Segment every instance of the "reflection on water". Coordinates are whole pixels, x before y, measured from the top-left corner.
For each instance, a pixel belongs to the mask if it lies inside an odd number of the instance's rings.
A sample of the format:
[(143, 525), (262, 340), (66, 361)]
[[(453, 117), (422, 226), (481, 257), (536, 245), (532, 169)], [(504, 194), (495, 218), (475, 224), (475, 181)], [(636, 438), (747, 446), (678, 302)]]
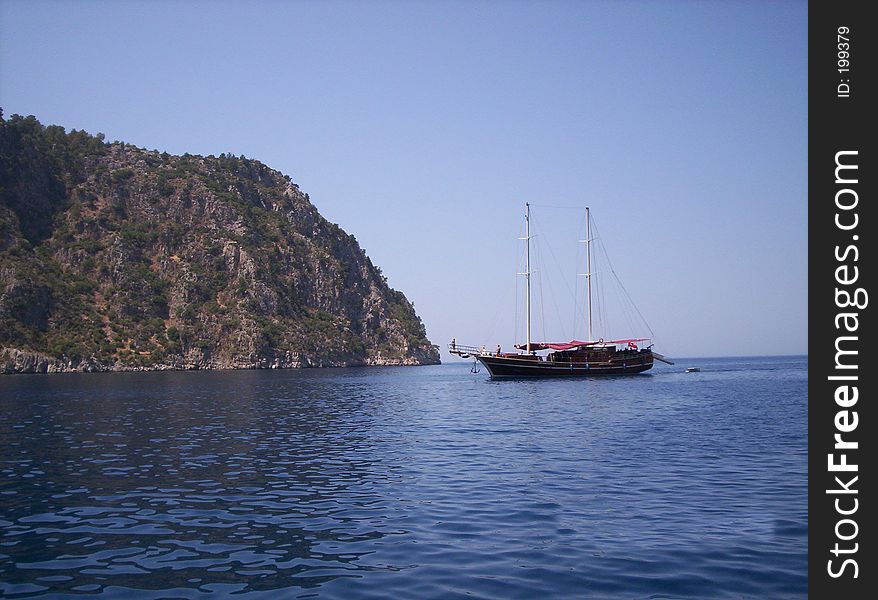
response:
[(666, 367), (648, 376), (555, 382), (493, 382), (461, 365), (423, 368), (30, 376), (3, 377), (0, 387), (0, 596), (93, 592), (130, 597), (195, 597), (205, 592), (334, 597), (442, 596), (511, 597), (557, 596), (642, 597), (657, 593), (678, 597), (803, 597), (806, 585), (806, 375), (804, 358), (700, 361), (701, 373), (688, 374)]

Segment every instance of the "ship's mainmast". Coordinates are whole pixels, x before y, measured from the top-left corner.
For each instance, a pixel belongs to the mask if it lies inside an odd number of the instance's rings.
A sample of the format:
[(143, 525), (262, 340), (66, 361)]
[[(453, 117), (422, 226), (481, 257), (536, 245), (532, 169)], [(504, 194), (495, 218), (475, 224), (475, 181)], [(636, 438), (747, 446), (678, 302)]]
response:
[(529, 227), (529, 203), (526, 203), (526, 209), (525, 218), (526, 226), (525, 239), (526, 245), (525, 262), (525, 270), (524, 275), (526, 279), (526, 352), (531, 353), (531, 288), (529, 260), (529, 242), (530, 238)]
[(588, 207), (586, 207), (586, 253), (587, 271), (585, 275), (586, 279), (587, 293), (587, 304), (588, 308), (587, 319), (587, 341), (593, 341), (592, 322), (592, 308), (591, 285), (590, 249), (591, 240), (590, 223), (590, 212)]

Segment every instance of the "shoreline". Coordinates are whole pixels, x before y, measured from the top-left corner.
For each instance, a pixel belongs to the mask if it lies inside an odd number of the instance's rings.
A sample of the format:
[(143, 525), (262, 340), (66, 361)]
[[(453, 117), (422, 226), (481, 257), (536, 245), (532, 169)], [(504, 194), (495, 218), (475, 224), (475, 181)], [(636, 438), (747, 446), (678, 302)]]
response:
[(91, 358), (77, 360), (55, 358), (41, 353), (3, 347), (0, 351), (0, 375), (78, 373), (193, 371), (332, 368), (399, 366), (425, 366), (441, 364), (441, 359), (433, 360), (429, 357), (410, 356), (403, 358), (387, 357), (353, 358), (337, 360), (310, 358), (300, 353), (288, 352), (281, 356), (269, 357), (252, 356), (223, 359), (206, 357), (199, 352), (176, 360), (144, 365), (131, 365), (104, 362)]

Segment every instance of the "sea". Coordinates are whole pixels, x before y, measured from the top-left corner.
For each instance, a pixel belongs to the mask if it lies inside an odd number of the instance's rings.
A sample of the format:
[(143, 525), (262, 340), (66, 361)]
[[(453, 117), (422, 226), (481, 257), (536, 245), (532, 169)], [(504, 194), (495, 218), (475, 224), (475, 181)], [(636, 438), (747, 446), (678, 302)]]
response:
[(31, 375), (0, 376), (0, 598), (104, 596), (108, 598), (578, 598), (617, 599), (804, 598), (807, 594), (807, 357), (750, 357), (682, 359), (640, 375), (569, 380), (493, 380), (467, 362), (427, 367)]

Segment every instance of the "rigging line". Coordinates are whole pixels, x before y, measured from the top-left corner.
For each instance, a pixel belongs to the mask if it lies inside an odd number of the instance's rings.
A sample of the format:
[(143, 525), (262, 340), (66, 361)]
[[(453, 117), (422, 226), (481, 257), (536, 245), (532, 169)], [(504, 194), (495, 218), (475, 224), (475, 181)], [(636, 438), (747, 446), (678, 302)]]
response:
[(612, 303), (607, 301), (608, 291), (609, 287), (606, 276), (608, 257), (605, 247), (598, 231), (594, 217), (592, 215), (592, 229), (594, 233), (592, 239), (595, 240), (595, 252), (598, 275), (599, 303), (600, 302), (599, 315), (603, 336), (607, 338), (616, 334), (614, 327), (612, 309), (611, 311)]
[[(563, 328), (563, 320), (561, 316), (561, 312), (557, 300), (557, 296), (554, 292), (552, 284), (552, 278), (548, 276), (547, 281), (548, 289), (556, 315), (556, 317), (558, 320), (558, 325), (563, 329), (565, 329), (566, 334), (566, 328)], [(565, 280), (565, 284), (569, 290), (569, 285)], [(560, 270), (556, 262), (556, 267)]]
[(630, 306), (630, 302), (628, 302), (619, 289), (616, 289), (617, 304), (620, 308), (621, 317), (626, 327), (627, 335), (635, 335), (638, 329), (636, 321), (633, 316)]
[(621, 280), (616, 273), (605, 247), (603, 247), (603, 243), (601, 241), (601, 245), (605, 255), (611, 272), (636, 312), (654, 338), (655, 335), (648, 323), (634, 302)]
[(513, 288), (515, 303), (515, 313), (514, 317), (513, 336), (514, 343), (517, 343), (519, 332), (519, 276), (518, 274), (520, 271), (519, 267), (521, 263), (521, 252), (516, 242), (515, 247), (516, 251), (514, 253), (516, 260), (513, 278)]
[[(590, 300), (592, 304), (592, 313), (594, 321), (593, 325), (592, 336), (594, 338), (596, 331), (594, 327), (601, 328), (602, 318), (602, 303), (601, 301), (602, 287), (600, 279), (600, 271), (598, 262), (593, 255), (591, 267), (591, 280), (592, 292)], [(588, 337), (588, 328), (587, 324), (588, 316), (588, 298), (584, 296), (581, 309), (581, 317), (586, 335), (584, 339)]]
[[(551, 245), (547, 244), (548, 250), (549, 248), (549, 253), (553, 261), (555, 267), (558, 272), (561, 276), (564, 281), (565, 286), (568, 292), (571, 296), (573, 295), (568, 282), (563, 277), (563, 271), (560, 266), (560, 264), (556, 257)], [(539, 247), (542, 248), (542, 246)]]
[(621, 280), (617, 279), (619, 285), (617, 289), (614, 285), (615, 293), (618, 299), (617, 302), (620, 309), (621, 316), (629, 330), (632, 334), (641, 329), (640, 323), (646, 321), (638, 321), (634, 312), (635, 306), (630, 297), (626, 297), (621, 291), (622, 287)]
[(636, 330), (636, 326), (632, 317), (632, 312), (628, 303), (620, 289), (617, 288), (615, 293), (616, 297), (616, 301), (620, 309), (619, 313), (620, 315), (620, 321), (624, 326), (627, 333), (626, 335), (630, 335), (634, 334)]
[[(575, 261), (573, 273), (574, 273), (574, 302), (573, 309), (574, 313), (573, 324), (573, 339), (577, 339), (576, 333), (579, 329), (579, 322), (580, 311), (578, 293), (580, 277), (579, 276), (580, 268), (583, 263), (587, 249), (581, 248), (579, 243), (577, 243), (574, 255)], [(585, 224), (586, 218), (585, 211), (582, 211), (577, 226), (577, 233), (586, 230)], [(582, 312), (583, 330), (586, 330), (587, 326), (585, 322), (585, 306), (587, 299), (584, 292), (582, 303)], [(583, 335), (584, 340), (588, 335)]]
[(545, 329), (546, 325), (542, 275), (547, 270), (543, 258), (545, 254), (542, 249), (542, 242), (539, 234), (540, 228), (532, 212), (530, 216), (531, 231), (537, 233), (532, 233), (532, 238), (536, 241), (534, 242), (535, 250), (534, 255), (537, 268), (540, 305), (540, 327), (543, 333), (542, 338), (543, 342), (547, 339)]
[[(532, 284), (532, 293), (535, 285), (539, 302), (539, 308), (538, 312), (539, 322), (539, 329), (543, 331), (542, 340), (545, 340), (545, 323), (542, 278), (542, 268), (540, 261), (541, 252), (539, 248), (539, 238), (533, 236), (536, 241), (534, 243), (534, 252), (532, 252), (532, 265), (536, 266), (536, 270), (531, 270)], [(531, 227), (533, 232), (535, 226), (533, 222), (533, 217), (531, 214)], [(532, 309), (536, 308), (536, 302), (532, 297)], [(536, 334), (538, 328), (532, 325), (532, 331)]]
[(621, 301), (618, 288), (610, 283), (607, 279), (608, 272), (606, 250), (604, 246), (599, 242), (596, 243), (597, 252), (602, 271), (601, 287), (602, 295), (602, 300), (604, 304), (604, 321), (606, 329), (605, 333), (615, 336), (621, 333), (619, 325), (616, 321), (615, 314), (624, 310)]
[[(592, 303), (593, 301), (592, 311), (593, 317), (596, 322), (592, 332), (593, 339), (599, 339), (602, 337), (606, 337), (608, 333), (605, 314), (605, 287), (603, 277), (602, 258), (597, 244), (593, 244), (593, 249), (591, 255)], [(590, 219), (591, 234), (588, 238), (594, 243), (597, 238), (597, 233), (594, 226), (594, 218), (591, 214)]]
[[(574, 280), (574, 288), (573, 311), (573, 335), (571, 339), (576, 339), (576, 333), (578, 329), (578, 324), (577, 320), (578, 312), (578, 281), (579, 277), (577, 275)], [(578, 269), (574, 270), (574, 274), (577, 274)]]
[[(528, 251), (528, 225), (526, 220), (520, 227), (516, 245), (518, 249), (517, 260), (515, 267), (516, 293), (516, 300), (519, 312), (516, 314), (515, 325), (515, 333), (513, 339), (513, 344), (517, 343), (522, 339), (526, 338), (527, 328), (527, 324), (522, 322), (531, 318), (533, 307), (533, 302), (528, 297), (528, 277), (522, 277), (522, 274), (526, 271)], [(530, 315), (528, 312), (528, 306), (530, 306)], [(524, 240), (523, 244), (519, 243)], [(533, 234), (529, 237), (533, 238)]]
[(542, 276), (542, 272), (539, 270), (537, 279), (538, 283), (540, 302), (541, 325), (542, 333), (542, 340), (545, 341), (548, 339), (546, 335), (545, 326), (545, 307), (543, 295)]
[[(606, 285), (603, 265), (605, 259), (598, 251), (596, 260), (598, 285), (598, 316), (602, 335), (598, 337), (608, 337), (611, 335), (612, 327), (610, 320), (608, 305), (606, 298), (607, 290), (608, 286)], [(600, 245), (595, 246), (600, 250)]]
[[(600, 338), (605, 331), (603, 313), (603, 290), (602, 277), (599, 265), (599, 261), (593, 255), (591, 268), (592, 286), (592, 294), (591, 298), (592, 304), (593, 325), (592, 338), (596, 339)], [(583, 306), (583, 318), (584, 324), (587, 320), (587, 309)]]
[[(611, 328), (615, 337), (624, 324), (626, 327), (626, 331), (633, 329), (624, 296), (623, 298), (618, 287), (612, 286), (610, 298), (612, 302), (606, 305), (606, 296), (609, 285), (603, 285), (602, 290), (604, 294), (605, 310), (605, 321), (608, 328), (607, 333)], [(601, 239), (597, 245), (598, 246), (601, 263), (605, 270), (609, 264), (609, 255)], [(610, 311), (610, 306), (614, 307), (616, 311)], [(622, 319), (617, 322), (617, 316)]]
[(515, 300), (515, 310), (513, 330), (513, 340), (518, 340), (518, 278), (517, 274), (514, 279), (513, 287)]
[[(545, 253), (543, 250), (543, 243), (537, 238), (537, 259), (540, 269), (547, 274), (547, 284), (549, 292), (559, 325), (566, 333), (566, 327), (563, 326), (564, 320), (561, 315), (561, 311), (557, 299), (558, 296), (554, 293), (551, 274), (547, 267), (544, 259)], [(568, 282), (563, 276), (563, 272), (553, 250), (551, 244), (547, 243), (545, 245), (548, 249), (555, 268), (559, 274), (570, 296), (573, 295)], [(532, 217), (532, 228), (540, 229)], [(544, 342), (547, 338), (544, 335)]]
[[(526, 297), (527, 293), (527, 283), (526, 278), (521, 286), (519, 283), (522, 279), (521, 275), (525, 270), (527, 247), (527, 226), (525, 223), (520, 230), (520, 234), (516, 240), (514, 245), (517, 250), (514, 273), (516, 301), (516, 314), (514, 322), (514, 330), (513, 343), (517, 343), (520, 339), (524, 337), (524, 332), (526, 328), (522, 328), (521, 315), (527, 311), (519, 307), (526, 306), (526, 299), (521, 301), (521, 297)], [(524, 244), (519, 243), (523, 240), (525, 240)]]

